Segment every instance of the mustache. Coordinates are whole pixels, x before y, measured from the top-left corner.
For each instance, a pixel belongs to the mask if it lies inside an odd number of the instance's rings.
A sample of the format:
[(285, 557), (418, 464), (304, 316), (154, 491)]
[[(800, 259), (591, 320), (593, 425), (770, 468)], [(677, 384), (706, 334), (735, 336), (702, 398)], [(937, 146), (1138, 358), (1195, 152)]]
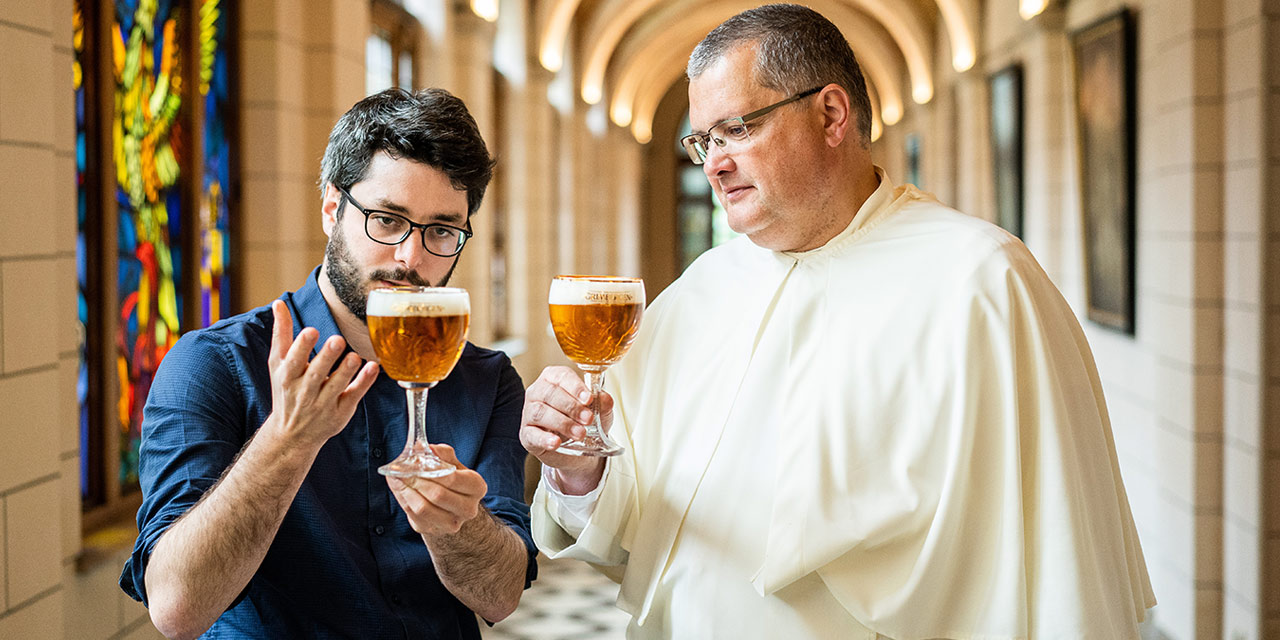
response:
[(372, 272), (369, 276), (371, 280), (406, 281), (415, 286), (428, 287), (434, 286), (427, 281), (414, 271), (404, 269), (392, 270), (386, 270), (380, 269)]

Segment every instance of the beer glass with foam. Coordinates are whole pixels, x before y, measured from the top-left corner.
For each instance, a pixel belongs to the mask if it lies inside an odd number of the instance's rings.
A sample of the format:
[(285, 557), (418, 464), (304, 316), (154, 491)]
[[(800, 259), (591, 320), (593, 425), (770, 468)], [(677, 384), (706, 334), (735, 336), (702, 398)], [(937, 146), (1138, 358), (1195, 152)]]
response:
[(400, 456), (377, 470), (383, 475), (399, 477), (437, 477), (453, 473), (454, 466), (439, 459), (430, 449), (425, 429), (427, 391), (447, 376), (458, 361), (466, 342), (470, 316), (469, 296), (466, 290), (458, 288), (386, 287), (372, 290), (367, 299), (366, 315), (374, 350), (382, 369), (407, 392), (409, 423), (406, 445)]
[(602, 430), (599, 415), (599, 399), (606, 369), (624, 356), (637, 336), (645, 303), (645, 294), (642, 279), (604, 276), (562, 276), (553, 278), (549, 295), (549, 308), (552, 327), (562, 351), (584, 372), (584, 379), (591, 391), (590, 407), (594, 417), (583, 440), (565, 440), (557, 450), (568, 454), (600, 457), (617, 455), (624, 450)]

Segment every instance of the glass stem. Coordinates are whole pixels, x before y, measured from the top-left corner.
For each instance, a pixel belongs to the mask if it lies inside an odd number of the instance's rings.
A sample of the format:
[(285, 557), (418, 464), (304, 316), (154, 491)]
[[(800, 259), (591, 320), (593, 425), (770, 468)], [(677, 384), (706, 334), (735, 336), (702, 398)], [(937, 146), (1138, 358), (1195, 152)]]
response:
[(431, 452), (426, 434), (425, 424), (426, 420), (426, 407), (428, 387), (412, 387), (406, 389), (407, 398), (410, 409), (409, 414), (406, 450), (416, 453), (430, 454)]
[(584, 374), (584, 381), (589, 386), (591, 394), (589, 406), (593, 416), (592, 423), (585, 426), (586, 436), (584, 440), (590, 441), (604, 438), (600, 416), (600, 400), (604, 382), (605, 370), (592, 371), (586, 370)]

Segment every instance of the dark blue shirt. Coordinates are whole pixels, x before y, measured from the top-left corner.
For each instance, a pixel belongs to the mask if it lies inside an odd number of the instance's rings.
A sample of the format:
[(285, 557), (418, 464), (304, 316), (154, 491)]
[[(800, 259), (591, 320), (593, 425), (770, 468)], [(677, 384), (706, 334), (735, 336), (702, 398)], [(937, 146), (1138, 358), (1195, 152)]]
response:
[[(343, 431), (324, 444), (292, 503), (258, 571), (234, 603), (209, 630), (205, 638), (480, 638), (476, 616), (441, 584), (423, 540), (412, 528), (377, 468), (400, 454), (407, 437), (407, 405), (404, 391), (382, 372)], [(146, 604), (144, 576), (149, 557), (159, 537), (215, 483), (271, 411), (271, 390), (267, 363), (273, 319), (268, 305), (183, 336), (162, 361), (147, 399), (142, 427), (140, 479), (144, 500), (137, 517), (140, 533), (119, 581), (125, 593)], [(429, 441), (452, 444), (461, 463), (483, 475), (489, 487), (482, 505), (518, 533), (527, 546), (526, 588), (536, 574), (536, 550), (530, 533), (529, 512), (522, 499), (524, 451), (517, 438), (524, 388), (505, 354), (467, 345), (453, 373), (428, 393), (427, 428)], [(299, 291), (282, 295), (293, 316), (295, 336), (306, 325), (319, 330), (319, 346), (339, 331), (317, 284), (318, 268)]]

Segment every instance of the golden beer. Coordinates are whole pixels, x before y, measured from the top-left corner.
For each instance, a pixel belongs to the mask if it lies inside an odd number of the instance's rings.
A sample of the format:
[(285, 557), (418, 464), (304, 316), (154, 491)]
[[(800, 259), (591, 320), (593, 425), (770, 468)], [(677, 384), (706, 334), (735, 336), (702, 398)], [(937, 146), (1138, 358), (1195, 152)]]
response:
[(643, 281), (637, 278), (562, 275), (553, 278), (548, 297), (549, 310), (553, 331), (562, 350), (584, 373), (584, 381), (591, 391), (589, 406), (594, 416), (591, 424), (585, 425), (586, 434), (580, 440), (563, 440), (557, 451), (573, 455), (606, 457), (620, 454), (624, 448), (609, 437), (602, 427), (599, 412), (605, 370), (624, 356), (637, 337), (645, 302)]
[(579, 365), (600, 367), (612, 365), (624, 356), (635, 339), (639, 328), (644, 306), (642, 301), (623, 304), (610, 303), (600, 304), (550, 304), (550, 318), (555, 335), (563, 352), (570, 360)]
[(432, 316), (413, 315), (397, 316), (367, 316), (370, 334), (379, 363), (391, 378), (401, 382), (436, 383), (446, 378), (459, 359), (464, 347), (469, 326), (469, 314)]
[(373, 347), (380, 364), (389, 376), (403, 384), (434, 384), (444, 379), (456, 364), (465, 345), (469, 327), (470, 307), (468, 294), (462, 289), (410, 287), (377, 288), (369, 296), (366, 311), (367, 322)]

